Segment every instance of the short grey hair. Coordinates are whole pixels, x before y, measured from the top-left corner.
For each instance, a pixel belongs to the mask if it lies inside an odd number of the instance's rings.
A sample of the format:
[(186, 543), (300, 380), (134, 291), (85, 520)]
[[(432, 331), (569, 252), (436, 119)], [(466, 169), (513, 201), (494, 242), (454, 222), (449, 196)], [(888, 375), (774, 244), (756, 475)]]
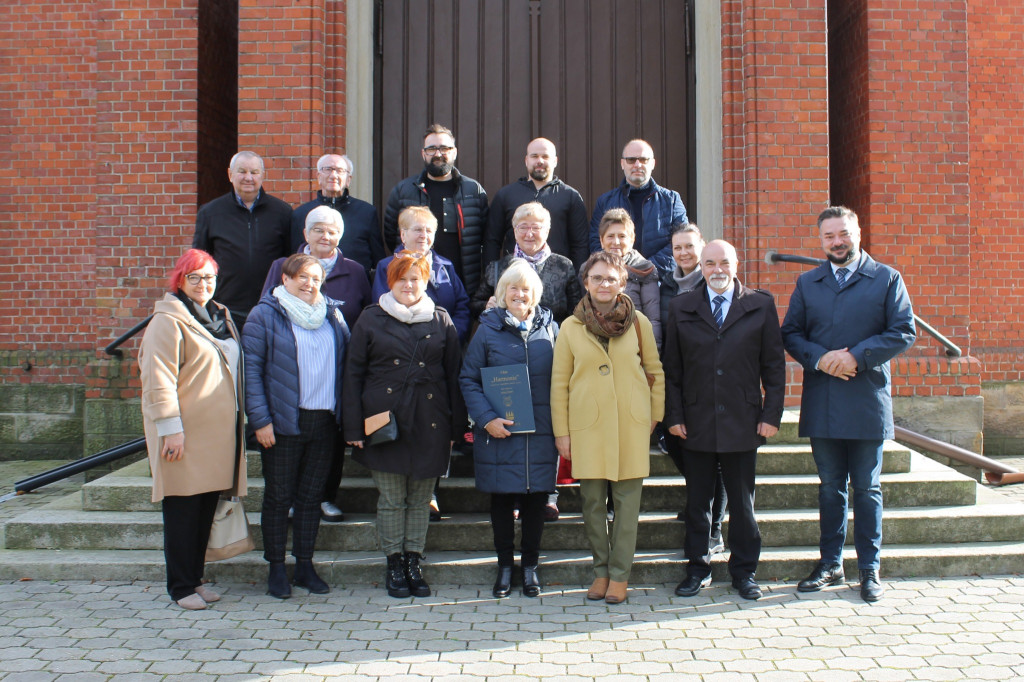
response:
[(344, 233), (344, 222), (341, 213), (334, 209), (328, 206), (321, 205), (311, 210), (307, 215), (305, 222), (305, 230), (307, 231), (314, 226), (318, 224), (325, 224), (334, 226), (341, 232), (342, 237)]
[(514, 258), (499, 278), (495, 288), (495, 297), (497, 305), (501, 308), (508, 308), (505, 299), (508, 287), (515, 284), (525, 284), (529, 286), (532, 292), (531, 309), (535, 309), (543, 295), (543, 284), (535, 270), (526, 260), (519, 258)]
[(328, 153), (323, 155), (317, 160), (316, 167), (318, 171), (321, 170), (326, 159), (330, 156), (341, 156), (341, 157), (347, 166), (348, 172), (351, 177), (354, 173), (354, 165), (351, 159), (345, 154)]
[(255, 159), (259, 162), (261, 170), (265, 170), (264, 161), (259, 155), (254, 152), (245, 150), (236, 153), (231, 159), (229, 163), (229, 169), (234, 170), (236, 167), (236, 163), (244, 159)]
[(551, 223), (551, 216), (549, 211), (538, 201), (521, 204), (516, 210), (513, 215), (511, 222), (513, 227), (524, 221), (528, 217), (532, 217), (537, 219), (541, 222), (550, 227)]

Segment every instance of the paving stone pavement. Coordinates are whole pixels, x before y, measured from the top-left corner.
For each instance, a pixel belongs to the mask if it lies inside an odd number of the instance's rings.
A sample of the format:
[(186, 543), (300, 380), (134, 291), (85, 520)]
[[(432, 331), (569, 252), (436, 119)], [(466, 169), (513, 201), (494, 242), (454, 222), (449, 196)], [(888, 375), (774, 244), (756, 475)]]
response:
[(394, 680), (509, 680), (527, 677), (563, 680), (894, 680), (1024, 680), (1024, 576), (960, 579), (910, 579), (890, 581), (883, 600), (871, 606), (860, 601), (855, 587), (844, 586), (809, 595), (797, 593), (792, 584), (766, 584), (766, 596), (758, 602), (744, 602), (727, 585), (713, 585), (693, 599), (674, 597), (671, 584), (633, 588), (629, 603), (615, 606), (586, 601), (584, 587), (548, 589), (538, 600), (519, 596), (495, 601), (484, 586), (439, 586), (435, 595), (424, 599), (391, 599), (378, 587), (336, 588), (327, 596), (307, 595), (303, 589), (284, 603), (264, 595), (262, 584), (218, 584), (223, 599), (204, 612), (186, 612), (171, 603), (159, 583), (21, 581), (0, 583), (0, 680), (75, 680), (289, 680), (367, 679)]

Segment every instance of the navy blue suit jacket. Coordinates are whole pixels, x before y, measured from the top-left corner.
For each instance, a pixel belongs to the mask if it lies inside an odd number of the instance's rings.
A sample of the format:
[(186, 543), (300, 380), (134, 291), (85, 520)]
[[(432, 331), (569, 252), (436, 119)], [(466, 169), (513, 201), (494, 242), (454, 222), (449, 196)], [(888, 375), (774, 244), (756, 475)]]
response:
[[(848, 439), (885, 439), (894, 437), (889, 360), (913, 345), (916, 333), (909, 295), (899, 272), (872, 259), (867, 253), (863, 253), (857, 269), (841, 291), (828, 262), (799, 277), (782, 327), (785, 348), (804, 368), (799, 435), (805, 437)], [(846, 382), (815, 368), (825, 352), (845, 348), (857, 359), (857, 374)]]

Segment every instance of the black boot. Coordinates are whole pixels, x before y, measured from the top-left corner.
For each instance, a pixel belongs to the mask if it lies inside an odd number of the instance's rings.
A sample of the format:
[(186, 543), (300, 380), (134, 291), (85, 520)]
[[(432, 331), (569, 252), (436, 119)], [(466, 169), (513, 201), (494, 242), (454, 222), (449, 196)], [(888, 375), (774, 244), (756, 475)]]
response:
[(271, 563), (269, 567), (267, 594), (279, 599), (286, 599), (291, 597), (291, 588), (284, 563)]
[(304, 587), (314, 594), (325, 594), (329, 593), (330, 589), (326, 582), (321, 579), (317, 574), (311, 560), (297, 560), (294, 576), (294, 584), (299, 587)]
[(523, 566), (523, 587), (522, 591), (524, 596), (529, 597), (538, 597), (541, 592), (542, 586), (539, 580), (538, 573), (538, 568), (535, 564), (534, 566)]
[(506, 597), (510, 594), (513, 568), (512, 566), (499, 566), (496, 579), (492, 591), (493, 598), (502, 598)]
[(423, 578), (419, 563), (422, 558), (420, 554), (415, 552), (406, 552), (403, 557), (404, 561), (405, 574), (412, 596), (419, 597), (428, 597), (431, 593), (430, 587)]
[(410, 596), (410, 590), (408, 581), (406, 577), (401, 553), (395, 553), (387, 556), (387, 565), (385, 577), (387, 591), (389, 596), (397, 598), (405, 598)]

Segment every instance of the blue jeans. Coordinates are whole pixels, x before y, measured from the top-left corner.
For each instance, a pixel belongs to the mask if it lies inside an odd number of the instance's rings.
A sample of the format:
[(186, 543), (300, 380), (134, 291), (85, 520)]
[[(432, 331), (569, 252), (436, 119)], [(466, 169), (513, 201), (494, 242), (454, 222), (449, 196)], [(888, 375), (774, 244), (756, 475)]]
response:
[(812, 449), (820, 480), (819, 491), (820, 541), (821, 562), (825, 564), (842, 564), (842, 550), (846, 536), (848, 512), (848, 483), (853, 489), (854, 537), (859, 569), (879, 569), (882, 534), (882, 494), (880, 484), (883, 444), (883, 440), (811, 438)]

